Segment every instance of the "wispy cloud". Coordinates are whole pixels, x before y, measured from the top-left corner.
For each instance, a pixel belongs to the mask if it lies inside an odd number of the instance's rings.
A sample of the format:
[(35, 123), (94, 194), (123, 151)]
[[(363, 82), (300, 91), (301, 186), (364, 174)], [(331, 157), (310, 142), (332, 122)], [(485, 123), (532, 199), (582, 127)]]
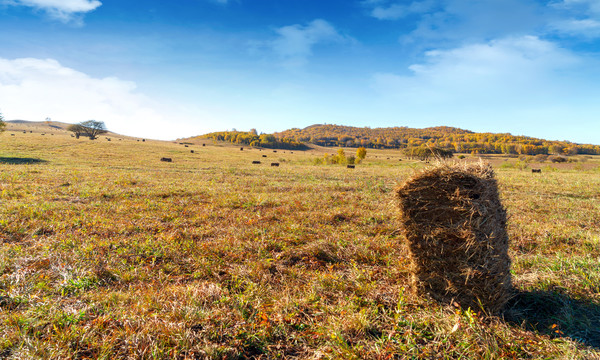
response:
[(316, 19), (305, 25), (296, 24), (275, 29), (276, 38), (270, 41), (261, 44), (268, 47), (282, 62), (285, 67), (298, 67), (306, 64), (315, 47), (320, 44), (327, 44), (351, 42), (352, 38), (342, 34), (332, 25), (327, 21), (320, 19)]
[(73, 20), (76, 16), (95, 10), (103, 4), (98, 0), (2, 0), (2, 3), (15, 6), (25, 6), (44, 11), (53, 18), (67, 22)]
[(369, 0), (362, 3), (367, 6), (374, 6), (370, 14), (377, 19), (388, 20), (394, 20), (406, 17), (412, 14), (422, 14), (434, 8), (435, 2), (430, 0), (418, 1), (414, 1), (408, 4), (397, 2), (390, 3), (382, 0)]
[(484, 41), (507, 36), (516, 36), (537, 33), (536, 30), (544, 26), (544, 7), (535, 0), (455, 0), (433, 1), (424, 0), (407, 2), (384, 0), (370, 0), (362, 3), (371, 9), (370, 15), (381, 20), (399, 20), (412, 16), (414, 20), (414, 29), (402, 35), (400, 40), (407, 44), (418, 44), (424, 48), (443, 46), (455, 46), (466, 43)]
[(531, 101), (550, 91), (557, 90), (564, 87), (550, 83), (560, 78), (553, 75), (578, 67), (580, 61), (576, 56), (552, 43), (532, 36), (506, 38), (485, 43), (472, 44), (448, 50), (436, 50), (428, 51), (424, 62), (409, 67), (410, 75), (378, 74), (375, 78), (377, 83), (386, 93), (412, 99), (421, 103), (430, 102), (460, 101), (465, 104), (477, 104), (502, 101), (508, 99), (519, 101)]
[(556, 9), (563, 15), (561, 18), (550, 23), (549, 28), (554, 31), (567, 36), (580, 37), (589, 39), (600, 37), (600, 1), (596, 0), (564, 0), (551, 3), (550, 6)]

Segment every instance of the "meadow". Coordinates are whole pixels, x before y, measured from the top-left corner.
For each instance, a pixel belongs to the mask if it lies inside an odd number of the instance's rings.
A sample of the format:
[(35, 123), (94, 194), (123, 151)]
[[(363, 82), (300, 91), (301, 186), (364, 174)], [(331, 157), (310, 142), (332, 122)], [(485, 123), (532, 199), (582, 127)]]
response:
[[(24, 133), (11, 124), (0, 140), (0, 359), (248, 359), (501, 359), (600, 359), (600, 157), (587, 157), (570, 164), (527, 164), (512, 158), (488, 157), (495, 167), (503, 203), (508, 210), (513, 279), (517, 293), (502, 316), (489, 316), (476, 309), (462, 309), (413, 295), (410, 290), (407, 253), (399, 223), (394, 188), (426, 163), (404, 159), (399, 151), (368, 150), (367, 159), (353, 170), (339, 165), (314, 165), (314, 159), (336, 149), (297, 151), (246, 149), (205, 140), (187, 144), (111, 136), (111, 141), (75, 139), (59, 129), (37, 129)], [(544, 169), (541, 174), (531, 174), (531, 166)], [(469, 154), (463, 161), (480, 161)], [(171, 157), (173, 162), (161, 162), (160, 157)]]

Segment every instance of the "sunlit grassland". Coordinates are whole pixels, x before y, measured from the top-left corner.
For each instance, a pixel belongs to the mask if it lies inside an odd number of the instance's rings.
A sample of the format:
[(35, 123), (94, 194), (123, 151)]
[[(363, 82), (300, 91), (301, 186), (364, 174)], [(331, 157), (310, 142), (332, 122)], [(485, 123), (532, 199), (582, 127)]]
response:
[[(424, 164), (403, 159), (399, 152), (369, 150), (366, 161), (353, 170), (337, 165), (313, 165), (313, 159), (327, 150), (299, 152), (246, 149), (207, 142), (206, 146), (126, 139), (77, 140), (65, 134), (5, 134), (0, 135), (0, 357), (17, 359), (36, 358), (333, 358), (599, 358), (600, 345), (600, 160), (592, 157), (578, 171), (573, 164), (539, 174), (502, 165), (505, 159), (494, 159), (503, 201), (508, 210), (515, 287), (522, 293), (503, 318), (445, 306), (410, 295), (408, 264), (392, 189)], [(173, 163), (160, 162), (160, 157), (172, 157)]]

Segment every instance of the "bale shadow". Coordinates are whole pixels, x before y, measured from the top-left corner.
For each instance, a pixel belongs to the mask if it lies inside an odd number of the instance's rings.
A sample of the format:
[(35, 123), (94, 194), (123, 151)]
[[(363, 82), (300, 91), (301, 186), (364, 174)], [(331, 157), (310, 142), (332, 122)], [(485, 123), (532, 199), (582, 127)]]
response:
[(27, 164), (35, 164), (44, 163), (48, 162), (48, 161), (36, 158), (31, 158), (9, 157), (0, 157), (0, 164), (8, 164), (12, 165)]
[(534, 331), (556, 338), (569, 338), (590, 347), (600, 349), (600, 304), (590, 301), (575, 299), (558, 292), (548, 291), (519, 291), (509, 302), (505, 308), (504, 319), (508, 322), (530, 331)]

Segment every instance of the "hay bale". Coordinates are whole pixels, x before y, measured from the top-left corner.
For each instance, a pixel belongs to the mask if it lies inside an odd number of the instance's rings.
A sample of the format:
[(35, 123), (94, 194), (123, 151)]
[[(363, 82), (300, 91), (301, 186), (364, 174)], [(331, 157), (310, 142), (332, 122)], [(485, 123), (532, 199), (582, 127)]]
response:
[(414, 290), (421, 295), (428, 294), (436, 300), (446, 303), (455, 302), (466, 308), (483, 309), (489, 313), (498, 313), (510, 298), (512, 293), (506, 224), (506, 212), (500, 201), (497, 185), (492, 168), (489, 164), (480, 163), (475, 165), (440, 165), (417, 174), (395, 190), (400, 202), (401, 220), (410, 251)]

